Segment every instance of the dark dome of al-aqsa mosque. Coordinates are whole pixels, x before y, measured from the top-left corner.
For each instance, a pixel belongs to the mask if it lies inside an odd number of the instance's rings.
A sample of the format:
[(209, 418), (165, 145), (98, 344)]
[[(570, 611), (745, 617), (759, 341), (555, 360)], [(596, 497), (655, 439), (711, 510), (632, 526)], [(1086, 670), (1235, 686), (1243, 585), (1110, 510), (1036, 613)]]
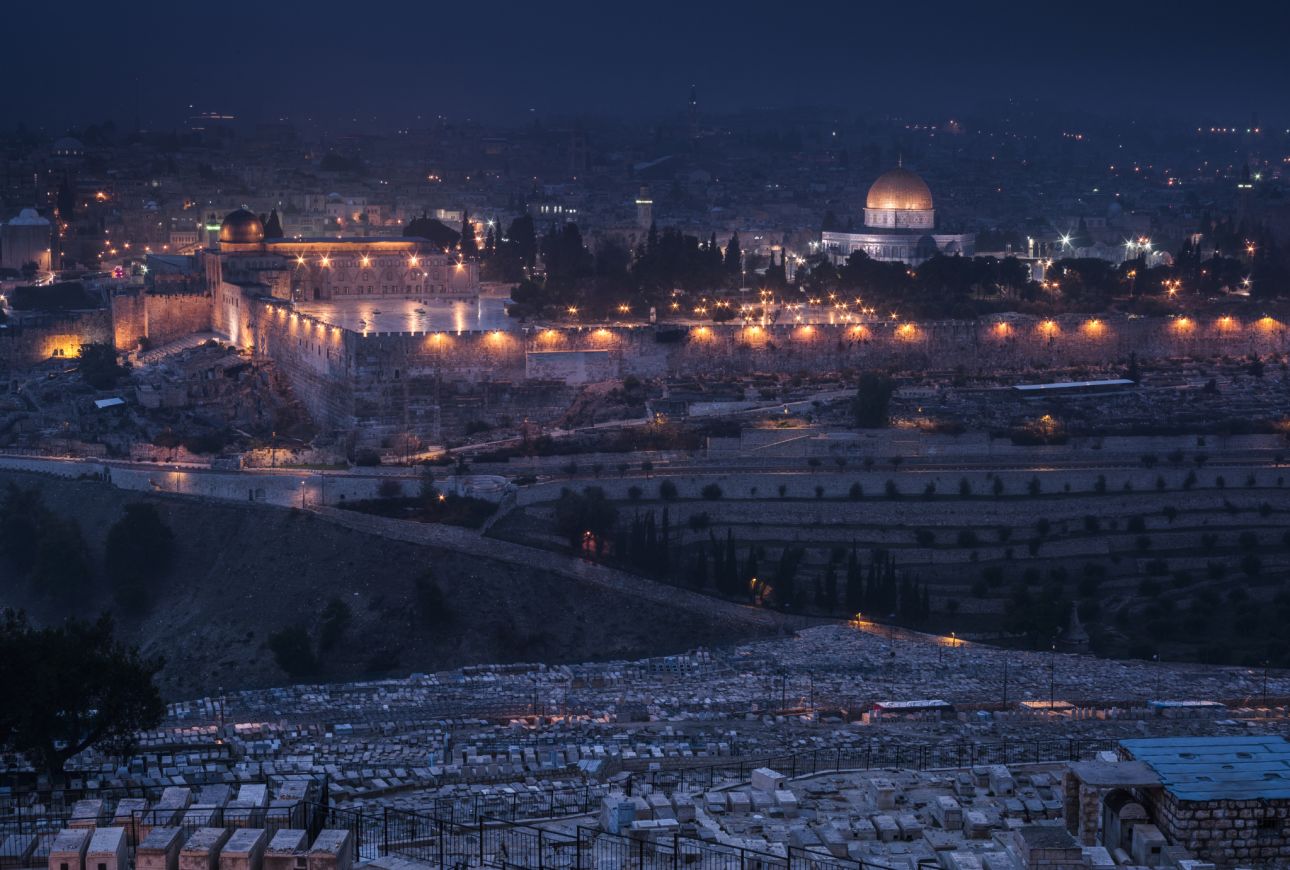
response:
[(238, 209), (228, 214), (222, 222), (219, 233), (219, 241), (223, 244), (258, 244), (263, 242), (265, 236), (263, 224), (258, 216), (245, 209)]

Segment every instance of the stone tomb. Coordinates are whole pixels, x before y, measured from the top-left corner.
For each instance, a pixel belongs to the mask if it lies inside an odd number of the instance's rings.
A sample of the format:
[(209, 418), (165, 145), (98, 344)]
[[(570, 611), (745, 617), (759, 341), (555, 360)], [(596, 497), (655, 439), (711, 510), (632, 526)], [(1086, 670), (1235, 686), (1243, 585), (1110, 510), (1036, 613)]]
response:
[(181, 849), (179, 859), (179, 870), (218, 870), (220, 852), (230, 836), (230, 831), (222, 827), (203, 827), (196, 830)]
[(95, 830), (90, 839), (86, 854), (86, 870), (129, 870), (128, 857), (128, 846), (125, 827), (103, 827)]
[(268, 841), (267, 832), (261, 828), (239, 828), (228, 840), (221, 851), (219, 859), (219, 870), (261, 870), (264, 852)]
[(307, 831), (287, 828), (278, 830), (267, 844), (263, 856), (263, 870), (303, 870), (307, 865)]
[(185, 840), (183, 829), (177, 826), (159, 826), (151, 829), (138, 846), (136, 851), (135, 870), (178, 870), (179, 854)]
[(354, 852), (351, 831), (340, 829), (324, 829), (319, 833), (307, 855), (307, 870), (352, 870)]
[(85, 870), (85, 857), (90, 838), (90, 830), (83, 828), (70, 828), (59, 831), (50, 848), (48, 863), (49, 870)]
[(36, 839), (34, 835), (26, 834), (11, 834), (4, 838), (3, 842), (0, 842), (0, 870), (11, 870), (11, 868), (22, 868), (30, 866), (36, 847)]

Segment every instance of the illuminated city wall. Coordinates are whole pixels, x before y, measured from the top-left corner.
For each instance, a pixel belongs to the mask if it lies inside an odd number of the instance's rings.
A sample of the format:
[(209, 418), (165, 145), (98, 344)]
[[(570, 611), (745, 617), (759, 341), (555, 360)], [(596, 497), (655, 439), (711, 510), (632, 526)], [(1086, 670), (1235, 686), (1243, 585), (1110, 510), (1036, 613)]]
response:
[(270, 359), (291, 385), (294, 393), (317, 423), (324, 428), (348, 429), (354, 426), (354, 408), (353, 345), (360, 340), (359, 336), (313, 318), (294, 312), (288, 303), (243, 296), (226, 300), (224, 313), (220, 319), (234, 329), (243, 346), (254, 349), (256, 355)]
[(25, 367), (52, 359), (73, 358), (78, 357), (81, 345), (100, 343), (111, 344), (114, 340), (111, 311), (105, 309), (38, 318), (30, 318), (22, 322), (12, 322), (0, 332), (0, 363), (13, 367)]
[[(1270, 319), (1193, 321), (1185, 319), (1063, 318), (1051, 320), (955, 321), (924, 324), (891, 322), (861, 326), (797, 326), (593, 327), (533, 328), (517, 332), (349, 334), (356, 421), (361, 428), (387, 433), (403, 428), (430, 437), (454, 437), (469, 420), (526, 419), (549, 423), (562, 415), (578, 384), (587, 380), (587, 359), (577, 359), (577, 351), (596, 351), (593, 372), (600, 378), (725, 375), (735, 376), (757, 372), (810, 373), (875, 367), (917, 371), (1017, 372), (1071, 365), (1102, 365), (1126, 361), (1132, 352), (1145, 360), (1175, 357), (1242, 356), (1286, 351), (1288, 334), (1285, 324)], [(558, 362), (560, 352), (570, 352), (567, 364)]]
[(210, 331), (212, 326), (212, 296), (208, 293), (147, 293), (137, 288), (112, 296), (112, 316), (115, 348), (123, 352), (137, 349), (140, 339), (146, 337), (154, 347), (197, 333)]

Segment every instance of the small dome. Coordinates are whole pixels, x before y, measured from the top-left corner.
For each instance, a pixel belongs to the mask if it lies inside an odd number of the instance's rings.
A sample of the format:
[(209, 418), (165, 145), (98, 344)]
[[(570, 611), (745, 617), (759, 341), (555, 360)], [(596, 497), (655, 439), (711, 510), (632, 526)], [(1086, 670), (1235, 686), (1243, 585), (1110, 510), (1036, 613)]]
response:
[(78, 156), (84, 153), (84, 145), (78, 140), (72, 137), (69, 136), (60, 138), (54, 142), (51, 149), (54, 154), (58, 156)]
[(914, 173), (901, 167), (897, 167), (881, 175), (872, 185), (867, 195), (866, 208), (875, 209), (918, 210), (933, 210), (933, 203), (930, 190), (921, 177)]
[(239, 209), (232, 212), (225, 217), (220, 227), (219, 238), (220, 243), (237, 244), (258, 244), (264, 240), (264, 227), (258, 216), (245, 209)]
[(45, 218), (40, 216), (36, 210), (32, 208), (23, 208), (20, 213), (8, 222), (10, 226), (50, 226), (50, 222)]

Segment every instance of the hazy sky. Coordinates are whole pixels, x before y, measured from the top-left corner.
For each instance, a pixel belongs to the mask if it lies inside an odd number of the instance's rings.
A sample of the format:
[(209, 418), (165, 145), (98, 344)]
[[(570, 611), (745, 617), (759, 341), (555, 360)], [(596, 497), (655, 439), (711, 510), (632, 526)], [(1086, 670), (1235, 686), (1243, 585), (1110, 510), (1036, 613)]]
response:
[(157, 2), (153, 0), (62, 0), (56, 5), (27, 0), (4, 4), (2, 127), (21, 121), (53, 128), (109, 117), (165, 128), (181, 122), (189, 105), (252, 117), (377, 118), (384, 125), (412, 123), (417, 115), (511, 119), (530, 113), (606, 113), (645, 118), (682, 107), (693, 82), (704, 108), (720, 112), (751, 106), (831, 105), (925, 117), (959, 113), (1009, 97), (1048, 98), (1056, 108), (1169, 116), (1202, 123), (1246, 123), (1255, 110), (1266, 123), (1290, 120), (1290, 63), (1283, 47), (1290, 28), (1290, 4), (1269, 2), (1198, 5), (1178, 2), (912, 2), (908, 0), (770, 3), (651, 0), (641, 3), (493, 0), (350, 2)]

